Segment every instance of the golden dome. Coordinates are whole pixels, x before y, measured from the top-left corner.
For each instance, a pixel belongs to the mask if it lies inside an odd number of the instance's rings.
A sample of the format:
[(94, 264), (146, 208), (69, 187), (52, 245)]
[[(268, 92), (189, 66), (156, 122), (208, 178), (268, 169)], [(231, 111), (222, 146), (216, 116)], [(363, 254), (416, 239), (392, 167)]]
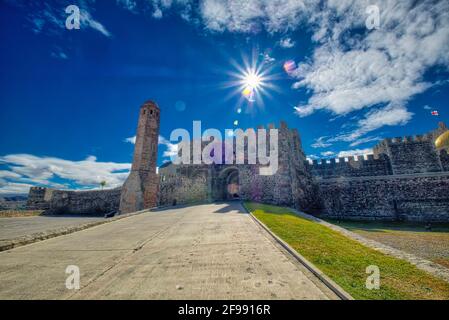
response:
[(436, 139), (435, 144), (436, 148), (440, 148), (449, 147), (449, 131), (447, 131), (442, 134)]

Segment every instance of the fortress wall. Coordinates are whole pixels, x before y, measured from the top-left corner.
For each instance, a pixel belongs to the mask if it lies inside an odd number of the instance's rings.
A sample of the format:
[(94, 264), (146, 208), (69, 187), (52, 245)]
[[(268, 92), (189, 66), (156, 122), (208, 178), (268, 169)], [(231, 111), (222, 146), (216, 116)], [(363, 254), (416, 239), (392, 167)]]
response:
[[(260, 175), (260, 168), (265, 166), (258, 164), (248, 164), (247, 153), (248, 148), (247, 141), (245, 141), (245, 164), (232, 165), (172, 165), (162, 166), (159, 171), (160, 175), (159, 205), (171, 205), (174, 201), (178, 204), (206, 201), (222, 200), (226, 198), (223, 193), (227, 170), (238, 170), (239, 176), (239, 195), (240, 199), (279, 205), (290, 206), (309, 211), (311, 207), (317, 208), (318, 198), (317, 186), (305, 163), (305, 155), (302, 148), (299, 134), (297, 130), (288, 128), (285, 122), (281, 122), (278, 132), (278, 170), (274, 175)], [(269, 143), (269, 131), (267, 131), (266, 141), (268, 142), (267, 153), (270, 148)], [(205, 174), (197, 177), (192, 173), (201, 171)], [(270, 124), (265, 129), (274, 129), (276, 125)], [(262, 125), (257, 129), (264, 129)]]
[(280, 143), (284, 140), (288, 142), (280, 154), (280, 158), (285, 157), (283, 162), (287, 168), (286, 174), (290, 177), (290, 185), (292, 197), (290, 205), (300, 210), (306, 211), (311, 213), (316, 211), (319, 204), (317, 185), (314, 180), (307, 164), (306, 157), (303, 150), (301, 139), (299, 133), (296, 129), (283, 130), (287, 128), (286, 123), (281, 123), (280, 136)]
[(331, 178), (342, 177), (381, 176), (391, 174), (391, 166), (388, 157), (382, 154), (375, 158), (373, 155), (369, 155), (367, 159), (364, 159), (363, 156), (343, 158), (335, 159), (323, 160), (319, 162), (315, 159), (312, 164), (306, 163), (312, 175), (319, 177), (328, 179)]
[(47, 213), (52, 214), (97, 214), (118, 211), (120, 202), (121, 188), (106, 190), (82, 191), (70, 191), (56, 190), (45, 188), (31, 188), (27, 205), (29, 209), (43, 210)]
[(386, 142), (386, 153), (390, 158), (394, 175), (395, 174), (408, 174), (415, 173), (434, 172), (443, 171), (440, 163), (438, 154), (435, 149), (433, 141), (430, 138), (421, 140), (414, 137), (406, 137), (404, 138), (396, 138)]
[(46, 199), (47, 190), (49, 190), (49, 189), (41, 187), (31, 187), (28, 196), (27, 203), (26, 205), (28, 210), (49, 210), (49, 206), (48, 195)]
[(160, 185), (158, 203), (159, 206), (165, 206), (169, 205), (194, 203), (208, 201), (210, 197), (209, 194), (209, 177), (206, 171), (188, 165), (184, 166), (171, 166), (160, 169)]
[(443, 168), (444, 171), (449, 171), (449, 155), (447, 151), (445, 150), (441, 150), (440, 154), (440, 158), (441, 164)]
[(324, 207), (322, 215), (331, 218), (355, 220), (387, 220), (428, 221), (449, 222), (449, 173), (429, 173), (397, 176), (362, 177), (354, 178), (322, 179), (318, 180), (320, 192)]

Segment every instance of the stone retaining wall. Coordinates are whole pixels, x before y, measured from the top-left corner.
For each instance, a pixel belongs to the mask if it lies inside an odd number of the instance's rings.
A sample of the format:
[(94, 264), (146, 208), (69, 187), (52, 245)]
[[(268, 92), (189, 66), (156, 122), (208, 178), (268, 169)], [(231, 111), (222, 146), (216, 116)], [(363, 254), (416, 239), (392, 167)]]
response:
[(449, 172), (444, 173), (403, 175), (399, 176), (366, 177), (352, 178), (324, 179), (318, 180), (323, 207), (322, 216), (340, 219), (369, 220), (398, 220), (428, 222), (449, 222)]
[(82, 191), (73, 191), (55, 190), (47, 188), (31, 188), (27, 204), (27, 208), (31, 210), (43, 210), (49, 214), (100, 214), (118, 211), (120, 202), (121, 188), (106, 190)]

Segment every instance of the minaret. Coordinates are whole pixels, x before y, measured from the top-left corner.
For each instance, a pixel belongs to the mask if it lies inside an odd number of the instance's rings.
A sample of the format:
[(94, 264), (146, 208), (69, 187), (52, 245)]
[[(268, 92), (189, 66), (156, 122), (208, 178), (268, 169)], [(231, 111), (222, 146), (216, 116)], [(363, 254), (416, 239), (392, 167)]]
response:
[(130, 174), (123, 186), (121, 194), (120, 210), (120, 214), (133, 212), (154, 207), (157, 205), (158, 187), (158, 179), (156, 171), (160, 117), (160, 110), (156, 103), (152, 101), (148, 101), (143, 104), (140, 110), (134, 153), (133, 163)]

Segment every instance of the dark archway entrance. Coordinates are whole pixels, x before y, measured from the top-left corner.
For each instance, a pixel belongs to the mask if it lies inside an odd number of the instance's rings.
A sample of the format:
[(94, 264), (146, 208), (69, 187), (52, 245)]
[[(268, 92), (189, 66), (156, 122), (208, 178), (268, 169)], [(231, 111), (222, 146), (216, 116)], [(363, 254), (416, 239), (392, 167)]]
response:
[(219, 195), (217, 200), (225, 201), (236, 200), (240, 199), (240, 188), (239, 173), (238, 169), (234, 167), (230, 167), (222, 170), (219, 174), (218, 179), (218, 186), (217, 184), (218, 190), (217, 195)]
[(239, 174), (238, 170), (232, 170), (227, 177), (226, 182), (226, 200), (230, 200), (239, 199), (240, 197), (240, 189), (239, 178)]

